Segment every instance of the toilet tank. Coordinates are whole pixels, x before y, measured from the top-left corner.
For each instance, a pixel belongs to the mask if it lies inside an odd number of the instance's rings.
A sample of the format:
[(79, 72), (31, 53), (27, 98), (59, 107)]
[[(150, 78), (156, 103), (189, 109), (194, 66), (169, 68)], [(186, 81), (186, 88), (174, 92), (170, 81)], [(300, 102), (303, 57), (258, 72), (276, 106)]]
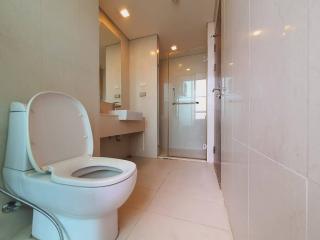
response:
[(4, 167), (15, 169), (21, 171), (25, 171), (33, 169), (29, 161), (27, 151), (27, 126), (26, 105), (19, 102), (12, 102), (10, 107), (9, 120), (8, 132), (6, 149), (5, 162)]

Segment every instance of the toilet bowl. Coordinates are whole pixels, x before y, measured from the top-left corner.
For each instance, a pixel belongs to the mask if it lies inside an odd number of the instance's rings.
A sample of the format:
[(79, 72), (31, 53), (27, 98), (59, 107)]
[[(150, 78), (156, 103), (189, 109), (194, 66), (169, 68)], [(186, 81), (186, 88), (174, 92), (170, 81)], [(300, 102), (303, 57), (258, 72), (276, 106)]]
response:
[[(66, 239), (115, 240), (118, 233), (117, 209), (127, 200), (135, 185), (137, 173), (135, 164), (129, 161), (110, 158), (92, 157), (93, 147), (93, 139), (89, 120), (85, 109), (79, 101), (65, 94), (56, 92), (43, 92), (36, 95), (26, 105), (16, 102), (11, 104), (6, 156), (3, 172), (6, 187), (15, 194), (49, 211), (56, 216), (64, 230)], [(54, 240), (59, 238), (54, 226), (42, 215), (34, 210), (33, 214), (32, 235), (38, 239)]]

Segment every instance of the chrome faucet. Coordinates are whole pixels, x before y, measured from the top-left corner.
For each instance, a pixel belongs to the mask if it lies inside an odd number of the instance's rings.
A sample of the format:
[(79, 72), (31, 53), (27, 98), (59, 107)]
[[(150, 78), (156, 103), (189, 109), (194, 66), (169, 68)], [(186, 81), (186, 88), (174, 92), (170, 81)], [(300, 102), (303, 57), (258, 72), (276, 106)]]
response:
[(115, 110), (121, 107), (121, 103), (119, 102), (113, 102), (112, 105), (112, 109)]

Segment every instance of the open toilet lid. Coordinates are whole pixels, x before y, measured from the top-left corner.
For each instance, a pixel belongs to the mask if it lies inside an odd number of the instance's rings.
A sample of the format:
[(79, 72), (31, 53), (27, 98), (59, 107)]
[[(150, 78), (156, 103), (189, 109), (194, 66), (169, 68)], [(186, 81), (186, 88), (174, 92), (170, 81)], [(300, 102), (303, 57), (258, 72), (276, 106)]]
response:
[(91, 128), (88, 116), (84, 107), (79, 101), (72, 97), (62, 93), (56, 92), (41, 92), (30, 99), (27, 106), (27, 150), (30, 161), (35, 170), (42, 172), (47, 171), (47, 166), (52, 164), (58, 162), (77, 157), (87, 155), (92, 155), (93, 151), (93, 140)]

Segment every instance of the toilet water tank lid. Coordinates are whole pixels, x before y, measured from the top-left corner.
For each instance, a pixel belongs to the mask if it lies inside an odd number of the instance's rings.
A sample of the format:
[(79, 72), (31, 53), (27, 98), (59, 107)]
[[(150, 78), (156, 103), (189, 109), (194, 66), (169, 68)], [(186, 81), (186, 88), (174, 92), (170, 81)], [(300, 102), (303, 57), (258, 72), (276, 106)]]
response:
[(76, 99), (63, 93), (57, 92), (41, 92), (31, 98), (27, 105), (27, 150), (30, 161), (35, 170), (42, 172), (47, 172), (48, 166), (54, 163), (85, 155), (91, 156), (93, 152), (93, 140), (91, 128), (87, 112), (82, 104)]

